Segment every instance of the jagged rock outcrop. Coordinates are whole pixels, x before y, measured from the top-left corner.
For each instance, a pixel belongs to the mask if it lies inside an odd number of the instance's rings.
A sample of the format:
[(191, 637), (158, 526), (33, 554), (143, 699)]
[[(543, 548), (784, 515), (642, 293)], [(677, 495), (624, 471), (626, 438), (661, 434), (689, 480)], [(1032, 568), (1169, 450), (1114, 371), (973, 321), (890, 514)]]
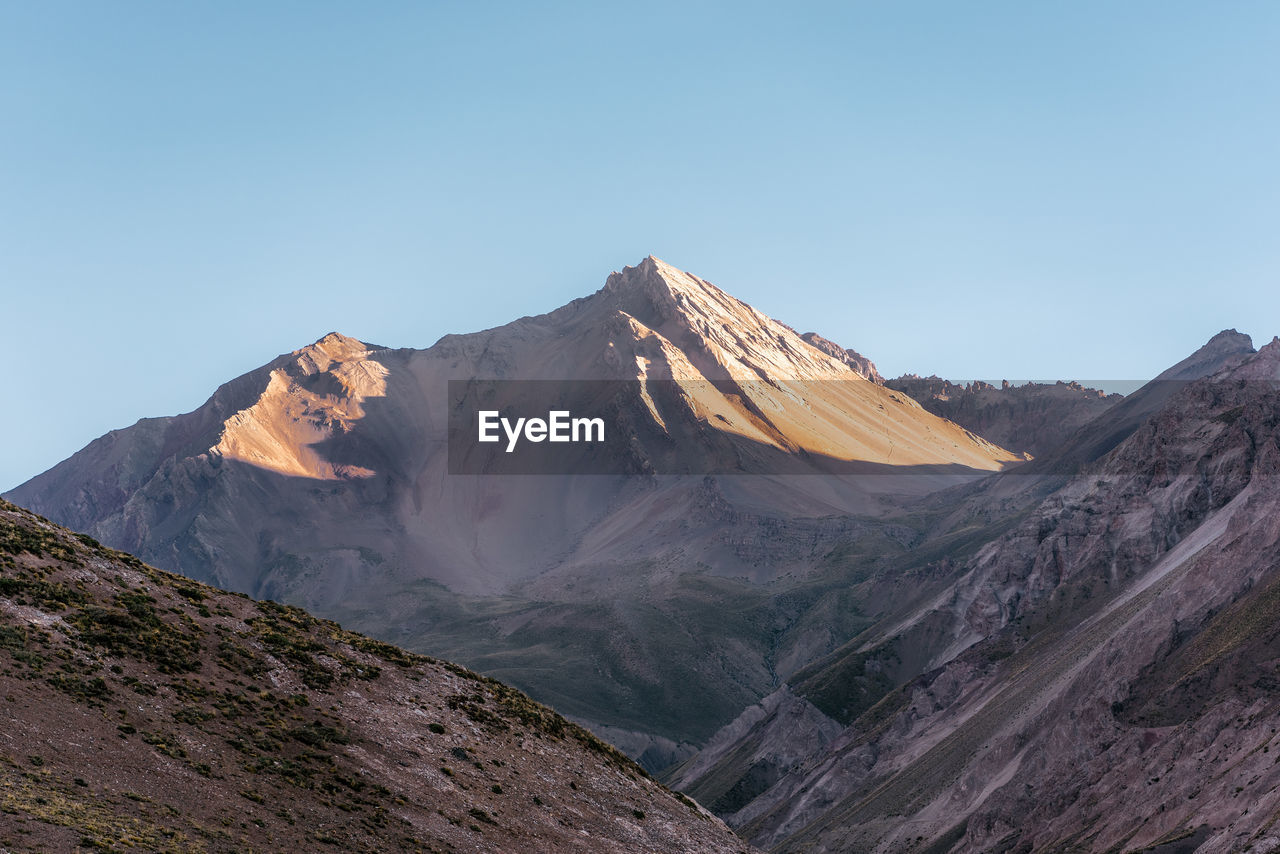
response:
[(800, 337), (814, 347), (843, 362), (860, 375), (867, 379), (883, 386), (886, 382), (872, 361), (854, 350), (841, 347), (833, 342), (813, 332), (807, 332)]
[(923, 378), (913, 374), (885, 381), (887, 387), (907, 394), (929, 411), (958, 424), (999, 445), (1038, 458), (1057, 448), (1076, 431), (1122, 400), (1122, 396), (1084, 387), (1077, 382), (1009, 384), (1006, 380), (999, 388), (987, 382), (954, 383), (935, 376)]

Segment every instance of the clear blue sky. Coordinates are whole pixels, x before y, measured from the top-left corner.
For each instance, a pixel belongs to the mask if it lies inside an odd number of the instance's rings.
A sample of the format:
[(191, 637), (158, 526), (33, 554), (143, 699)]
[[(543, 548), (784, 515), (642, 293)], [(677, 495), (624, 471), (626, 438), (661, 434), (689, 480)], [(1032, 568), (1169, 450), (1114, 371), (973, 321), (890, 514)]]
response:
[(335, 329), (372, 342), (411, 347), (549, 309), (599, 288), (608, 272), (652, 253), (711, 280), (780, 320), (860, 349), (891, 375), (911, 371), (959, 378), (1130, 378), (1154, 375), (1222, 328), (1236, 326), (1261, 342), (1280, 332), (1280, 50), (1278, 2), (1062, 2), (632, 3), (25, 2), (0, 2), (0, 329), (8, 356), (0, 434), (0, 489), (18, 484), (112, 428), (197, 407), (219, 383)]

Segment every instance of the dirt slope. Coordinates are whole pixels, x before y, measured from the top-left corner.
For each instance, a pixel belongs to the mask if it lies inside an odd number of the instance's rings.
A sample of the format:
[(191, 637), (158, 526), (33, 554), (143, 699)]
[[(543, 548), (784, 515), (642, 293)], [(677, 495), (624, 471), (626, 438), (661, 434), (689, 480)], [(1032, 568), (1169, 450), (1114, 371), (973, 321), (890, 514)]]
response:
[(0, 504), (0, 710), (0, 842), (6, 850), (303, 851), (749, 851), (742, 841), (691, 802), (660, 787), (617, 751), (511, 688), (451, 664), (407, 653), (291, 608), (237, 596), (153, 569), (126, 554), (109, 550), (5, 502)]

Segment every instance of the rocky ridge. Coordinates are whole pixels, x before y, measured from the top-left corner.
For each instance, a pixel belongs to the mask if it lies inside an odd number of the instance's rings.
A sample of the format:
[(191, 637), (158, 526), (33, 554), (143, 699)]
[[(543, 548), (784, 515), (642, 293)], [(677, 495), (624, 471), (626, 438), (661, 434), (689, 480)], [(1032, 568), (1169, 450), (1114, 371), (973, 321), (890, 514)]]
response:
[[(1180, 387), (1133, 435), (1088, 471), (1051, 494), (1022, 524), (979, 551), (945, 592), (909, 617), (873, 628), (847, 655), (863, 668), (864, 682), (925, 637), (933, 658), (919, 661), (917, 678), (881, 689), (838, 736), (797, 762), (727, 819), (757, 843), (777, 850), (854, 851), (940, 851), (1137, 850), (1186, 838), (1200, 851), (1275, 850), (1280, 844), (1269, 831), (1280, 810), (1280, 774), (1267, 756), (1280, 723), (1280, 701), (1265, 686), (1280, 660), (1271, 646), (1280, 530), (1280, 421), (1280, 341), (1249, 357), (1220, 359), (1215, 375)], [(727, 774), (733, 751), (765, 738), (757, 731), (747, 741), (730, 739), (683, 781), (690, 791), (707, 786), (712, 770)]]
[(929, 411), (964, 427), (994, 443), (1037, 458), (1059, 447), (1068, 437), (1122, 400), (1122, 396), (1084, 387), (1079, 382), (1031, 383), (1013, 385), (1005, 381), (999, 387), (987, 382), (954, 383), (935, 376), (923, 378), (912, 374), (885, 381), (886, 387), (908, 394)]
[(885, 381), (872, 361), (854, 350), (845, 348), (813, 332), (801, 334), (801, 338), (812, 346), (843, 362), (860, 375), (876, 384), (884, 385)]

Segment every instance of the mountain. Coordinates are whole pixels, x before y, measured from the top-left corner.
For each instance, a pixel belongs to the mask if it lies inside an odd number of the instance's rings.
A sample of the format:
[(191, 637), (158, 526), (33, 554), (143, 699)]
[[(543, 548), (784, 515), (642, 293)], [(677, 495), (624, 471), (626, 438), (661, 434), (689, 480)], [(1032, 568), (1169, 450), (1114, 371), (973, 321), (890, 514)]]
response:
[[(1280, 846), (1271, 828), (1280, 812), (1280, 769), (1268, 754), (1280, 722), (1280, 697), (1273, 682), (1280, 651), (1275, 642), (1280, 555), (1280, 339), (1251, 354), (1231, 332), (1135, 395), (1151, 414), (1074, 478), (1011, 476), (1057, 486), (1021, 521), (952, 567), (938, 566), (948, 579), (937, 592), (893, 610), (842, 649), (798, 671), (788, 684), (713, 737), (704, 751), (670, 774), (670, 780), (714, 808), (753, 842), (778, 851), (1267, 851)], [(1101, 416), (1091, 435), (1113, 435), (1115, 407)], [(960, 501), (989, 501), (998, 488), (990, 482)]]
[(273, 602), (258, 602), (161, 571), (0, 501), (0, 691), (5, 696), (6, 737), (0, 756), (0, 834), (6, 851), (96, 850), (203, 851), (568, 851), (747, 852), (748, 846), (688, 799), (661, 788), (624, 755), (515, 690), (450, 663), (414, 655)]
[[(387, 350), (334, 334), (220, 387), (205, 405), (188, 415), (144, 421), (106, 435), (66, 461), (11, 491), (8, 496), (68, 524), (134, 548), (194, 577), (208, 577), (238, 589), (289, 582), (271, 564), (282, 555), (315, 557), (336, 575), (358, 575), (370, 562), (345, 554), (366, 526), (372, 542), (389, 544), (424, 577), (461, 590), (496, 592), (556, 561), (620, 488), (612, 483), (577, 485), (556, 518), (530, 524), (530, 507), (548, 509), (541, 496), (564, 494), (563, 484), (445, 477), (446, 383), (451, 379), (672, 381), (686, 395), (662, 413), (651, 400), (639, 401), (650, 422), (631, 429), (679, 437), (683, 421), (691, 424), (699, 440), (680, 450), (695, 458), (722, 437), (793, 453), (904, 466), (936, 464), (991, 471), (1016, 457), (922, 410), (912, 401), (867, 381), (845, 364), (806, 344), (799, 336), (704, 281), (649, 258), (610, 277), (603, 290), (551, 313), (480, 333), (447, 336), (428, 350)], [(290, 497), (289, 525), (312, 518), (319, 533), (338, 525), (347, 543), (286, 550), (273, 543), (276, 532), (260, 521), (267, 503)], [(231, 536), (222, 523), (237, 510), (213, 506), (221, 499), (243, 507), (239, 531), (263, 529), (264, 536)], [(804, 383), (820, 391), (810, 400), (794, 401), (787, 394)]]
[[(89, 533), (73, 537), (10, 507), (4, 595), (17, 625), (5, 631), (16, 716), (14, 730), (44, 733), (31, 768), (105, 767), (83, 753), (116, 737), (132, 750), (106, 763), (165, 779), (165, 791), (114, 795), (115, 778), (13, 776), (14, 809), (42, 817), (34, 848), (67, 842), (54, 834), (198, 834), (210, 848), (273, 839), (385, 848), (394, 810), (374, 797), (438, 781), (404, 758), (410, 748), (460, 790), (432, 815), (395, 802), (406, 822), (453, 847), (611, 847), (657, 814), (650, 850), (741, 845), (688, 803), (670, 813), (671, 797), (580, 725), (615, 744), (767, 850), (952, 852), (1280, 850), (1280, 773), (1268, 756), (1280, 719), (1276, 631), (1280, 550), (1280, 339), (1260, 349), (1232, 329), (1120, 402), (1070, 383), (1002, 388), (915, 378), (884, 382), (869, 360), (811, 333), (801, 336), (702, 280), (651, 258), (611, 276), (601, 290), (553, 312), (416, 350), (379, 348), (335, 333), (223, 386), (197, 411), (117, 430), (10, 494)], [(520, 454), (472, 439), (479, 409), (511, 416), (563, 407), (598, 416), (611, 442), (543, 452), (528, 432)], [(144, 805), (182, 797), (183, 768), (254, 804), (272, 804), (252, 773), (308, 789), (297, 804), (244, 822), (203, 802), (180, 828), (174, 799), (163, 823)], [(308, 608), (379, 637), (375, 642), (291, 608), (213, 592), (98, 546), (89, 534), (195, 578)], [(600, 796), (549, 815), (534, 778), (571, 802), (586, 778)], [(459, 661), (503, 682), (393, 648), (387, 642)], [(504, 682), (556, 707), (565, 718), (533, 704)], [(113, 707), (126, 688), (146, 699)], [(111, 809), (93, 814), (85, 788)]]
[(935, 376), (923, 378), (912, 374), (885, 381), (886, 387), (905, 393), (934, 414), (947, 419), (1003, 447), (1038, 458), (1056, 449), (1075, 432), (1121, 401), (1123, 395), (1109, 394), (1071, 382), (1010, 384), (1006, 381), (999, 387), (980, 381), (963, 384), (953, 383)]
[[(512, 683), (617, 741), (654, 769), (687, 754), (746, 706), (766, 695), (794, 668), (844, 643), (866, 621), (848, 593), (847, 575), (927, 539), (939, 513), (902, 510), (902, 503), (1021, 459), (863, 376), (846, 351), (836, 357), (711, 284), (650, 257), (609, 277), (602, 290), (549, 313), (469, 335), (448, 335), (426, 350), (387, 349), (334, 333), (222, 386), (194, 413), (144, 421), (101, 437), (64, 462), (8, 493), (9, 499), (163, 568), (232, 590), (299, 605), (405, 647), (451, 657)], [(459, 407), (501, 386), (517, 390), (507, 404), (546, 404), (565, 392), (600, 414), (623, 444), (610, 447), (599, 476), (551, 469), (536, 477), (473, 474), (506, 459), (497, 446), (455, 454), (448, 437)], [(884, 477), (813, 477), (852, 465)], [(459, 398), (449, 381), (468, 385)]]

